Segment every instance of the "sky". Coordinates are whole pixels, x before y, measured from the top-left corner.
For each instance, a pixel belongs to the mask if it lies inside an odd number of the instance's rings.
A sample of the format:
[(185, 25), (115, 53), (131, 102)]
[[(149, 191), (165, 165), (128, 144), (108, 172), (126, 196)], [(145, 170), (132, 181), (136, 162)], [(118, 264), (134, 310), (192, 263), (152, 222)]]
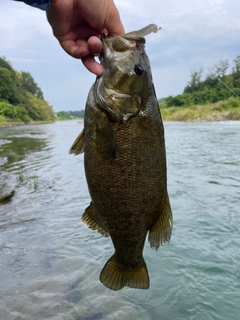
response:
[[(153, 22), (163, 29), (156, 33), (146, 36), (146, 51), (150, 60), (155, 88), (159, 99), (171, 95), (181, 94), (190, 78), (191, 71), (198, 70), (203, 67), (206, 74), (212, 66), (221, 60), (229, 59), (230, 63), (240, 54), (240, 0), (130, 0), (114, 0), (119, 12), (126, 32), (140, 29)], [(21, 71), (29, 71), (44, 93), (44, 97), (53, 107), (56, 112), (64, 110), (80, 110), (84, 109), (89, 90), (96, 77), (86, 69), (79, 60), (73, 58), (66, 54), (52, 34), (51, 28), (47, 21), (45, 12), (22, 3), (9, 0), (0, 0), (0, 56), (6, 57), (11, 63), (14, 69)]]

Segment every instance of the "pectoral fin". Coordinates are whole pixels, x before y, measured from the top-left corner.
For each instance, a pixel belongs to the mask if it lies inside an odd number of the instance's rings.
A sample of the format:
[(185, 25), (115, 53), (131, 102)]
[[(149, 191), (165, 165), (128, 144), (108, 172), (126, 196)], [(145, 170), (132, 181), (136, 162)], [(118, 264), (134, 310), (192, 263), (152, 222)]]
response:
[(98, 218), (93, 206), (92, 203), (86, 208), (86, 209), (82, 216), (82, 220), (90, 229), (98, 231), (101, 234), (106, 237), (110, 236), (109, 235), (108, 231), (106, 229)]
[(76, 139), (72, 145), (69, 151), (69, 154), (73, 154), (77, 155), (84, 152), (85, 138), (85, 133), (84, 128), (82, 131)]
[(168, 196), (167, 193), (163, 200), (159, 219), (157, 221), (149, 231), (148, 242), (149, 240), (151, 248), (155, 248), (156, 250), (164, 243), (166, 243), (170, 241), (172, 230), (173, 223), (172, 216), (172, 212)]

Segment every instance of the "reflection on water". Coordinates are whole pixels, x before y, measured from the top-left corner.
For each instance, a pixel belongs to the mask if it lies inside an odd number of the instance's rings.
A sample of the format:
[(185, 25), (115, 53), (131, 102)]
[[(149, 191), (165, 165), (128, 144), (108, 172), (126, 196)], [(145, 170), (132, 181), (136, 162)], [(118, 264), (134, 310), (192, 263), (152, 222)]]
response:
[(44, 131), (40, 126), (35, 128), (32, 126), (22, 126), (24, 127), (6, 128), (2, 128), (0, 132), (1, 136), (0, 153), (2, 169), (6, 169), (14, 163), (18, 163), (26, 157), (29, 153), (41, 151), (46, 150), (48, 142), (49, 137), (47, 137)]
[(239, 209), (240, 195), (239, 132), (240, 122), (206, 123), (165, 123), (168, 166), (168, 183), (174, 218), (174, 229), (170, 244), (162, 247), (156, 252), (146, 243), (144, 254), (148, 267), (151, 283), (150, 290), (137, 290), (126, 288), (118, 292), (111, 291), (103, 286), (98, 280), (99, 274), (105, 262), (113, 253), (111, 241), (92, 231), (80, 222), (80, 217), (90, 200), (84, 174), (82, 155), (76, 157), (68, 155), (68, 149), (81, 130), (83, 125), (73, 121), (45, 125), (4, 128), (0, 129), (0, 175), (1, 183), (7, 177), (8, 184), (14, 187), (15, 194), (10, 202), (0, 207), (0, 319), (8, 320), (49, 319), (53, 320), (72, 319), (119, 319), (123, 320), (140, 319), (158, 319), (203, 320), (207, 319), (238, 320), (240, 312), (240, 274), (239, 270), (240, 256), (240, 224)]

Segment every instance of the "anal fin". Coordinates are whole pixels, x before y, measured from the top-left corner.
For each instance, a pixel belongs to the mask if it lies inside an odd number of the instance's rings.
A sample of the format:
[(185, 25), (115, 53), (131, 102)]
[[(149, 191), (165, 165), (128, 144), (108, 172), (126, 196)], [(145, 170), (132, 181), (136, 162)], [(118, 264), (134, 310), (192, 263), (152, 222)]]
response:
[(84, 128), (82, 131), (75, 140), (71, 147), (69, 151), (69, 154), (73, 154), (77, 155), (84, 152), (85, 138), (85, 133)]
[(150, 243), (151, 248), (155, 248), (157, 250), (163, 243), (167, 243), (170, 241), (173, 225), (173, 221), (171, 208), (168, 195), (167, 192), (162, 203), (159, 219), (157, 221), (152, 227), (149, 231), (148, 240)]
[(82, 220), (90, 229), (98, 231), (101, 234), (106, 237), (110, 236), (109, 235), (108, 231), (106, 229), (98, 218), (93, 206), (92, 203), (86, 208), (86, 209), (82, 216)]

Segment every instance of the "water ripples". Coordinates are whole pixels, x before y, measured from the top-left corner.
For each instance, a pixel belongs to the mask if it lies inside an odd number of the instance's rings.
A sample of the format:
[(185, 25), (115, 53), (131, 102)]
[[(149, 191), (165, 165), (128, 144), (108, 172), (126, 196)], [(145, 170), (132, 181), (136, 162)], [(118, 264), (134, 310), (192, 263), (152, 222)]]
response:
[(73, 121), (45, 125), (5, 128), (0, 130), (0, 167), (8, 181), (15, 189), (15, 194), (10, 202), (0, 207), (0, 272), (1, 276), (0, 291), (0, 319), (9, 320), (31, 319), (72, 320), (94, 319), (101, 320), (130, 320), (134, 319), (153, 320), (167, 320), (172, 319), (187, 320), (238, 320), (240, 312), (240, 274), (239, 270), (240, 256), (240, 229), (239, 204), (240, 200), (239, 155), (239, 122), (207, 123), (165, 123), (168, 166), (168, 186), (174, 217), (174, 229), (170, 244), (162, 247), (156, 252), (146, 243), (144, 255), (149, 271), (151, 286), (149, 290), (137, 290), (126, 288), (118, 292), (113, 292), (104, 287), (99, 281), (99, 274), (106, 261), (113, 254), (113, 248), (110, 240), (89, 229), (79, 219), (90, 201), (83, 168), (83, 156), (68, 156), (68, 149), (82, 128), (81, 124)]

